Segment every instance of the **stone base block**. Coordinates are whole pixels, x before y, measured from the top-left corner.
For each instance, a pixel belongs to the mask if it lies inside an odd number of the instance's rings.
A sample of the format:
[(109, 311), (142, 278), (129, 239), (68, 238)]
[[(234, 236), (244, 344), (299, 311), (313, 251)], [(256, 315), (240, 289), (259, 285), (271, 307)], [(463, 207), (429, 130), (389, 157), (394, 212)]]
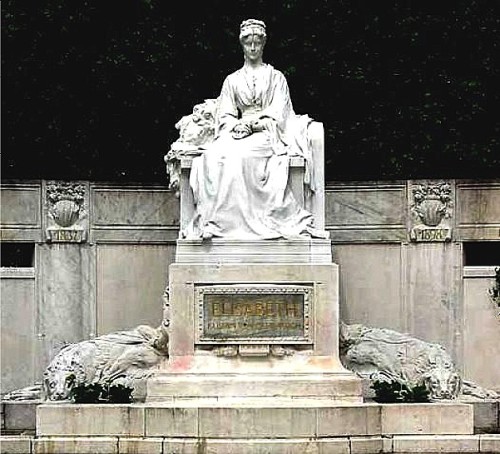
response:
[[(384, 441), (385, 439), (379, 436), (374, 436), (370, 437), (350, 437), (350, 454), (367, 454), (380, 453), (384, 452)], [(392, 445), (391, 448), (392, 451)]]
[(500, 411), (500, 401), (492, 399), (479, 399), (467, 396), (467, 398), (462, 398), (461, 401), (472, 405), (474, 410), (474, 427), (475, 433), (500, 433), (500, 423), (499, 419)]
[(198, 454), (202, 453), (219, 454), (333, 454), (350, 454), (349, 442), (349, 438), (338, 438), (315, 440), (303, 438), (294, 438), (285, 440), (275, 439), (230, 440), (226, 439), (204, 439), (199, 441), (166, 439), (164, 443), (164, 454)]
[[(292, 398), (315, 398), (335, 402), (362, 403), (361, 379), (343, 367), (338, 357), (338, 266), (331, 263), (268, 264), (248, 263), (215, 263), (175, 263), (169, 267), (169, 300), (164, 314), (169, 326), (169, 359), (161, 364), (155, 375), (148, 381), (146, 403), (171, 402), (185, 399), (258, 398), (280, 396)], [(201, 247), (225, 247), (227, 242), (213, 243)], [(279, 247), (273, 242), (269, 242), (267, 247)], [(316, 243), (305, 241), (304, 248)], [(259, 251), (258, 247), (253, 243), (253, 251)], [(211, 256), (212, 250), (201, 255)]]
[(471, 405), (451, 403), (431, 403), (427, 404), (411, 404), (407, 405), (393, 404), (381, 404), (381, 416), (382, 434), (394, 435), (401, 434), (433, 434), (437, 435), (454, 434), (472, 434), (474, 429), (473, 424), (473, 408)]
[(480, 453), (500, 453), (500, 434), (491, 434), (487, 435), (480, 435)]
[(328, 264), (332, 262), (331, 241), (324, 239), (287, 240), (256, 240), (250, 241), (213, 239), (209, 241), (195, 240), (185, 240), (179, 239), (177, 243), (176, 256), (176, 263), (184, 264), (189, 263), (241, 263), (302, 264)]
[(119, 454), (118, 438), (114, 437), (43, 437), (34, 440), (34, 454)]
[(95, 436), (143, 436), (145, 432), (144, 425), (144, 406), (132, 404), (127, 405), (111, 404), (48, 404), (40, 405), (37, 410), (37, 425), (36, 430), (37, 436), (62, 436), (66, 435)]
[(118, 450), (120, 454), (163, 454), (163, 438), (119, 438), (118, 445)]
[(321, 374), (235, 374), (159, 374), (148, 382), (147, 401), (152, 403), (161, 402), (176, 402), (193, 399), (218, 402), (222, 398), (232, 398), (241, 403), (244, 399), (283, 397), (287, 398), (304, 399), (317, 398), (332, 404), (336, 402), (353, 403), (362, 403), (360, 380), (351, 373), (330, 373), (326, 372)]
[(469, 435), (457, 435), (443, 436), (435, 435), (429, 436), (394, 436), (393, 441), (393, 453), (415, 454), (420, 453), (424, 454), (439, 453), (455, 454), (460, 453), (480, 453), (480, 443), (479, 436)]
[(292, 437), (284, 439), (276, 438), (185, 438), (176, 437), (148, 438), (82, 437), (43, 437), (31, 441), (31, 452), (29, 439), (17, 444), (11, 443), (2, 436), (2, 453), (7, 454), (148, 454), (323, 454), (430, 454), (434, 453), (451, 454), (465, 453), (482, 454), (498, 454), (500, 450), (500, 435), (454, 435), (440, 436), (421, 435), (417, 436), (402, 436), (326, 437), (320, 438)]
[(19, 433), (27, 431), (34, 431), (36, 424), (36, 408), (42, 401), (6, 401), (2, 403), (4, 410), (3, 419), (4, 417), (4, 425), (2, 429), (11, 433)]
[(0, 436), (0, 452), (3, 454), (31, 454), (32, 450), (32, 437), (14, 436)]
[[(290, 399), (272, 398), (241, 401), (235, 398), (210, 401), (190, 401), (169, 403), (117, 405), (69, 404), (49, 404), (39, 406), (37, 414), (37, 436), (48, 437), (75, 436), (117, 436), (127, 438), (142, 437), (191, 438), (195, 439), (214, 438), (245, 439), (278, 438), (326, 438), (348, 436), (356, 437), (381, 436), (405, 433), (409, 435), (438, 434), (473, 434), (473, 416), (469, 406), (461, 404), (407, 404), (381, 405), (373, 403), (357, 404), (336, 404), (320, 399)], [(388, 432), (392, 426), (394, 433)]]

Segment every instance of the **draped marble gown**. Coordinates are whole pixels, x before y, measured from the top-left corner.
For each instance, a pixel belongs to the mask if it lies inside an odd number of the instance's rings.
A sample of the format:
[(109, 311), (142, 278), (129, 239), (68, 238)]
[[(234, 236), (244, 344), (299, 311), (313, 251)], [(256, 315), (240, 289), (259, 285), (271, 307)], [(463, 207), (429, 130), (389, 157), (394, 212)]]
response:
[[(299, 116), (294, 113), (286, 80), (283, 73), (264, 63), (257, 71), (247, 71), (244, 67), (229, 75), (224, 82), (219, 100), (216, 130), (216, 138), (199, 157), (193, 159), (190, 181), (196, 209), (194, 217), (182, 235), (188, 239), (215, 237), (247, 240), (260, 239), (295, 238), (315, 236), (312, 215), (296, 202), (288, 183), (289, 156), (303, 156), (306, 160), (306, 183), (313, 187), (312, 169), (306, 131), (311, 120), (307, 115)], [(261, 132), (255, 132), (242, 139), (233, 139), (231, 131), (240, 118), (249, 121), (261, 119), (270, 119), (268, 128)]]

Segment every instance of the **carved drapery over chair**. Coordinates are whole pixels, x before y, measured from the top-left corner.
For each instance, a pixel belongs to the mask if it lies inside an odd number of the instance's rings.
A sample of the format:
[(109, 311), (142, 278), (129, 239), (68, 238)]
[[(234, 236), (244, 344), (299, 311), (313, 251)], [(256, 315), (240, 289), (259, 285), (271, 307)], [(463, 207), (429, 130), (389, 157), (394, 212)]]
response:
[[(179, 131), (179, 138), (171, 146), (169, 152), (165, 155), (166, 169), (169, 176), (169, 186), (181, 199), (180, 227), (181, 237), (186, 237), (186, 230), (196, 213), (196, 207), (190, 183), (190, 177), (194, 159), (202, 155), (204, 151), (214, 143), (218, 99), (207, 99), (202, 103), (195, 105), (192, 113), (183, 117), (177, 122), (176, 127)], [(323, 124), (309, 119), (303, 131), (305, 135), (304, 139), (310, 152), (309, 162), (305, 157), (298, 154), (288, 156), (288, 184), (297, 203), (312, 215), (314, 228), (319, 232), (324, 230), (325, 223), (324, 216), (324, 135)], [(314, 164), (314, 171), (309, 167)], [(311, 177), (315, 179), (314, 183), (311, 182)]]

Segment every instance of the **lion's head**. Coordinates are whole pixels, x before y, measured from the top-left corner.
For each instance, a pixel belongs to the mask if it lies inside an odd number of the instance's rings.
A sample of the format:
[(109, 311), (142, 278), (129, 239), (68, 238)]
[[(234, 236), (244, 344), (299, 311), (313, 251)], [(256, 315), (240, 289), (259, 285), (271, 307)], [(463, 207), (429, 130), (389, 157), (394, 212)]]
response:
[(433, 368), (423, 375), (423, 382), (429, 392), (431, 399), (443, 400), (444, 399), (455, 399), (460, 394), (462, 383), (461, 378), (454, 368)]
[(53, 360), (44, 372), (43, 379), (43, 389), (46, 400), (54, 401), (67, 400), (70, 398), (71, 390), (76, 386), (83, 383), (85, 379), (84, 367), (79, 359), (79, 355), (74, 352), (73, 345), (71, 345), (62, 350)]

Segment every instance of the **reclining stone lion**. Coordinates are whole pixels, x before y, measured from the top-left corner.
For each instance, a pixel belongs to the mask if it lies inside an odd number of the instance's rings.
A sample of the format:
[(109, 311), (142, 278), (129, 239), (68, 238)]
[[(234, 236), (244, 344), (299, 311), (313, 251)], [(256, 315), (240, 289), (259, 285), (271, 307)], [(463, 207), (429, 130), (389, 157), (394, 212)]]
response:
[[(343, 365), (368, 381), (378, 380), (397, 381), (412, 387), (425, 384), (433, 400), (456, 399), (461, 393), (481, 398), (498, 398), (497, 394), (468, 381), (462, 380), (449, 355), (443, 347), (388, 329), (372, 328), (361, 325), (348, 325), (341, 322), (340, 329), (340, 354)], [(168, 341), (167, 326), (162, 325), (158, 329), (142, 325), (130, 330), (104, 335), (96, 338), (67, 346), (61, 350), (51, 362), (44, 373), (44, 398), (54, 401), (69, 399), (72, 388), (80, 384), (103, 383), (122, 383), (134, 385), (151, 375), (156, 365), (164, 358), (168, 356)], [(7, 400), (32, 400), (42, 398), (40, 386), (36, 386), (14, 391), (3, 397)]]
[(154, 366), (158, 364), (162, 358), (168, 356), (168, 337), (165, 327), (161, 326), (156, 329), (145, 325), (141, 325), (131, 330), (113, 333), (64, 347), (55, 357), (44, 372), (43, 381), (43, 390), (46, 399), (53, 401), (69, 399), (72, 388), (78, 385), (96, 383), (120, 383), (134, 386), (135, 382), (146, 378), (152, 374)]
[(371, 328), (358, 324), (348, 325), (341, 322), (340, 329), (340, 357), (345, 367), (355, 372), (361, 377), (371, 382), (375, 380), (390, 381), (396, 381), (411, 387), (424, 384), (429, 392), (430, 398), (434, 400), (456, 399), (461, 393), (481, 398), (495, 398), (499, 396), (493, 391), (487, 390), (471, 382), (462, 379), (450, 356), (442, 346), (424, 341), (389, 329)]

